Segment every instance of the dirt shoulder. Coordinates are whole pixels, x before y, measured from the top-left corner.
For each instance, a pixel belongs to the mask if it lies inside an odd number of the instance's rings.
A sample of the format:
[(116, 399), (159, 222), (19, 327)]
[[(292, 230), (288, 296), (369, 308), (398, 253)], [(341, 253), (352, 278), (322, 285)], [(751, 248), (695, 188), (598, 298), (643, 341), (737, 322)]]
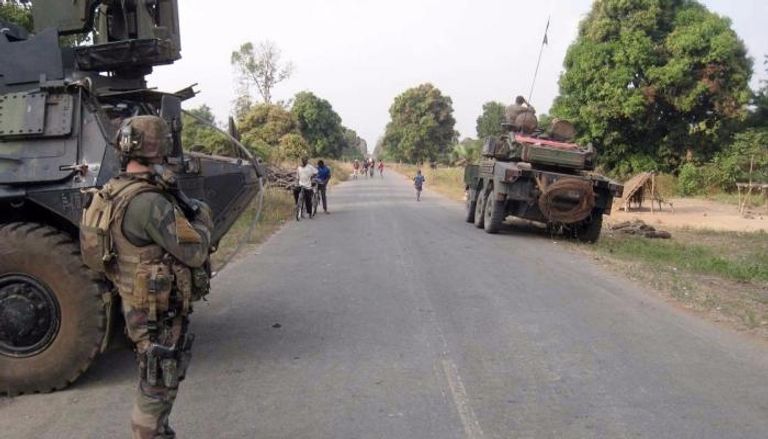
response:
[(611, 223), (616, 223), (636, 219), (642, 220), (648, 224), (661, 228), (708, 230), (740, 232), (768, 232), (768, 208), (753, 208), (746, 211), (744, 215), (739, 214), (738, 207), (734, 205), (704, 199), (686, 198), (671, 199), (672, 209), (667, 205), (662, 206), (664, 210), (652, 212), (648, 206), (644, 206), (641, 210), (633, 209), (629, 212), (625, 212), (616, 205), (610, 217), (605, 218)]

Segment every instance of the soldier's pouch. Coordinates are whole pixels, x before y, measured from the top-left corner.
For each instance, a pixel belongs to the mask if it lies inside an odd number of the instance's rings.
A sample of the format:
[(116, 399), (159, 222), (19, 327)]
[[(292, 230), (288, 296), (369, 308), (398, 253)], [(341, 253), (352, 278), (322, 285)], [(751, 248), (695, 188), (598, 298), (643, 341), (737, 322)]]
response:
[(129, 298), (122, 294), (124, 300), (129, 300), (133, 306), (144, 308), (150, 308), (155, 307), (158, 312), (169, 310), (169, 304), (171, 292), (174, 284), (174, 276), (169, 267), (163, 264), (141, 264), (137, 270), (133, 290)]
[(113, 203), (105, 190), (90, 189), (86, 193), (88, 201), (87, 206), (83, 212), (79, 229), (81, 253), (84, 263), (90, 268), (97, 272), (104, 273), (114, 257), (109, 229), (113, 215)]

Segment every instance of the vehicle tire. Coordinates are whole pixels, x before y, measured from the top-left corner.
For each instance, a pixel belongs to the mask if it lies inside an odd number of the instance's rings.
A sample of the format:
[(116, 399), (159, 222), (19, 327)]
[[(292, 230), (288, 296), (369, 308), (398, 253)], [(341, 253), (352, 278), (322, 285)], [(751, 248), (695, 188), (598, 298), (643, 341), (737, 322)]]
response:
[(484, 189), (480, 189), (477, 196), (476, 203), (474, 218), (474, 226), (480, 229), (484, 228), (484, 212), (486, 196)]
[(498, 233), (506, 216), (504, 202), (497, 201), (491, 190), (486, 199), (486, 205), (484, 209), (484, 213), (485, 217), (484, 222), (484, 229), (486, 233), (493, 234)]
[(476, 195), (474, 201), (472, 200), (473, 194), (476, 191), (469, 190), (467, 194), (467, 199), (465, 203), (465, 221), (468, 223), (474, 223), (475, 219), (475, 212), (477, 205), (477, 197)]
[(585, 243), (596, 243), (599, 239), (602, 229), (603, 217), (602, 213), (593, 214), (592, 218), (582, 223), (578, 226), (574, 228), (574, 238)]
[(37, 223), (15, 222), (0, 225), (0, 297), (0, 393), (12, 395), (24, 393), (47, 392), (64, 388), (76, 380), (91, 365), (99, 351), (107, 329), (107, 310), (102, 297), (109, 290), (103, 279), (84, 265), (81, 259), (79, 246), (69, 235), (52, 227)]
[(301, 221), (302, 217), (303, 217), (304, 205), (304, 201), (302, 197), (303, 194), (299, 193), (299, 198), (295, 207), (295, 215), (296, 221)]

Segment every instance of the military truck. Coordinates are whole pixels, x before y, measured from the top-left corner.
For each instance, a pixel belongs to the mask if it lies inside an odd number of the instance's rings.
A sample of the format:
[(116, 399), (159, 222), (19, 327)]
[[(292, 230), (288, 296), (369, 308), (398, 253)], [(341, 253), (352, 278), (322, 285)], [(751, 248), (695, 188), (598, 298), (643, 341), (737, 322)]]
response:
[(506, 134), (499, 137), (490, 137), (485, 140), (479, 163), (465, 167), (466, 201), (466, 221), (490, 233), (497, 233), (506, 217), (511, 216), (546, 224), (550, 230), (564, 233), (582, 241), (593, 243), (598, 240), (601, 232), (603, 215), (610, 214), (613, 198), (622, 196), (622, 186), (603, 176), (593, 173), (595, 153), (591, 146), (583, 147), (570, 141), (575, 133), (571, 124), (561, 120), (554, 120), (550, 132), (534, 132), (530, 120), (525, 124), (531, 132), (521, 129), (522, 125), (504, 124)]
[(173, 152), (167, 165), (177, 173), (178, 194), (207, 201), (214, 213), (213, 244), (218, 242), (261, 189), (262, 166), (240, 144), (230, 158), (185, 152), (182, 146), (182, 102), (196, 95), (191, 86), (173, 94), (148, 88), (145, 78), (155, 66), (174, 63), (181, 55), (177, 0), (37, 0), (33, 1), (34, 34), (13, 24), (0, 22), (0, 393), (45, 392), (65, 387), (77, 379), (106, 348), (111, 334), (119, 329), (119, 298), (105, 279), (84, 267), (79, 253), (78, 227), (86, 197), (82, 190), (102, 185), (121, 170), (121, 160), (112, 144), (121, 121), (135, 115), (160, 115), (172, 129)]

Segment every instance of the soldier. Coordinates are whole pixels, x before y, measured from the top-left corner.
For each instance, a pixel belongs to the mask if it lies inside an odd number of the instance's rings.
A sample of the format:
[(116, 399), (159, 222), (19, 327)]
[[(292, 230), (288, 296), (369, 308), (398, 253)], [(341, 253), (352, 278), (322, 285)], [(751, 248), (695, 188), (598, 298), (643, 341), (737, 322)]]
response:
[[(535, 113), (535, 108), (522, 96), (516, 96), (515, 103), (508, 106), (505, 111), (506, 122), (514, 127), (515, 129), (528, 131), (532, 131), (536, 127), (530, 128), (531, 123), (536, 120)], [(525, 115), (525, 117), (520, 117), (521, 115)]]
[[(111, 203), (108, 231), (110, 254), (104, 256), (106, 277), (114, 284), (121, 298), (128, 336), (135, 345), (140, 374), (138, 389), (131, 417), (133, 439), (172, 438), (176, 435), (169, 425), (169, 416), (177, 393), (179, 381), (183, 380), (190, 357), (193, 335), (188, 330), (188, 316), (192, 311), (191, 303), (208, 293), (210, 234), (213, 227), (210, 208), (198, 200), (188, 200), (196, 213), (193, 218), (188, 218), (158, 172), (170, 151), (171, 144), (168, 126), (162, 118), (154, 116), (138, 116), (126, 120), (120, 129), (117, 142), (126, 170), (111, 180), (97, 193), (84, 215), (84, 223), (93, 209), (103, 209), (107, 203)], [(82, 233), (83, 250), (93, 238), (85, 226)]]

